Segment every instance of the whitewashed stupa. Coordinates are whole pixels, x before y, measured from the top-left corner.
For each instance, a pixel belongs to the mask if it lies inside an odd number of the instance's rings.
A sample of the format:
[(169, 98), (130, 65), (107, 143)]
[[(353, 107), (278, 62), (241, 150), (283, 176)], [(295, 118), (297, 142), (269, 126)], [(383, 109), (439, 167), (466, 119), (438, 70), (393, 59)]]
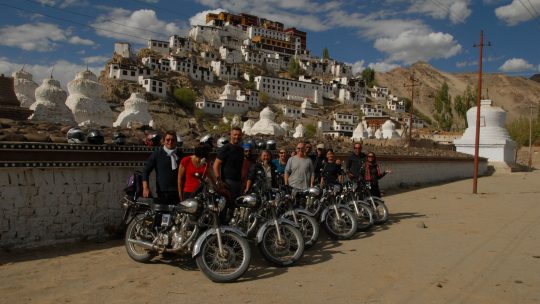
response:
[(65, 102), (67, 94), (61, 87), (59, 82), (51, 77), (44, 79), (42, 84), (35, 91), (35, 97), (36, 101), (29, 107), (35, 112), (28, 118), (32, 120), (51, 122), (56, 122), (68, 124), (74, 124), (75, 121), (72, 113), (66, 105)]
[[(499, 107), (493, 106), (491, 100), (482, 100), (480, 111), (480, 129), (479, 152), (479, 156), (487, 158), (491, 162), (503, 162), (507, 164), (512, 164), (515, 162), (514, 155), (515, 155), (516, 143), (510, 137), (508, 132), (505, 128), (506, 115), (506, 111)], [(456, 147), (456, 151), (468, 154), (474, 155), (477, 107), (473, 107), (466, 112), (468, 127), (461, 138), (454, 141)]]
[(374, 138), (374, 133), (376, 132), (374, 132), (372, 127), (368, 127), (366, 131), (367, 133), (368, 138)]
[(290, 128), (289, 124), (287, 122), (283, 121), (280, 125), (280, 127), (284, 130), (287, 135)]
[(135, 123), (143, 125), (149, 125), (153, 124), (152, 118), (148, 111), (148, 104), (145, 98), (143, 93), (132, 93), (129, 99), (124, 102), (124, 109), (119, 115), (117, 119), (113, 124), (114, 127), (128, 127)]
[(14, 79), (14, 90), (18, 100), (20, 101), (20, 106), (25, 108), (29, 108), (35, 101), (35, 90), (39, 87), (33, 80), (33, 76), (28, 72), (21, 68), (21, 70), (13, 73), (12, 75)]
[(104, 91), (103, 86), (97, 82), (97, 76), (88, 70), (77, 73), (75, 78), (68, 83), (68, 90), (70, 94), (66, 101), (66, 104), (73, 114), (77, 123), (81, 126), (102, 126), (111, 127), (113, 124), (113, 112), (102, 96)]
[(241, 120), (239, 116), (235, 114), (232, 119), (231, 122), (231, 127), (241, 127), (242, 125), (242, 124)]
[(295, 131), (293, 135), (293, 138), (303, 138), (305, 135), (305, 129), (304, 127), (301, 123), (296, 126)]
[(269, 107), (265, 107), (260, 113), (260, 119), (253, 126), (250, 131), (249, 135), (270, 135), (281, 136), (285, 135), (285, 131), (280, 127), (280, 125), (275, 122), (275, 113), (272, 112)]
[(356, 128), (353, 132), (352, 140), (362, 140), (367, 138), (367, 133), (364, 127), (363, 122), (360, 122)]
[(376, 140), (377, 139), (381, 139), (383, 138), (383, 134), (380, 128), (378, 128), (375, 132), (374, 136)]
[(255, 123), (252, 119), (249, 119), (243, 123), (242, 132), (245, 134), (250, 134), (252, 128)]
[(385, 139), (391, 139), (398, 138), (400, 137), (398, 133), (396, 132), (395, 125), (391, 120), (387, 120), (382, 126), (381, 128), (382, 130), (382, 137)]

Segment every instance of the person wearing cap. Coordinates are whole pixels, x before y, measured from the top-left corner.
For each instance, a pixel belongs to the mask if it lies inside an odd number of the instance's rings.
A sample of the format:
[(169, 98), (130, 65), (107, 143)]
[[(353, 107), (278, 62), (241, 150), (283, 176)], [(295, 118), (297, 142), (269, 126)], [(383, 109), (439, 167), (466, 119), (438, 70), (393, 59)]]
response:
[(314, 163), (314, 172), (315, 184), (318, 184), (320, 180), (323, 166), (327, 159), (326, 157), (326, 153), (324, 144), (321, 143), (316, 146), (316, 155)]
[(358, 181), (364, 179), (360, 171), (360, 170), (366, 160), (366, 154), (362, 152), (362, 142), (357, 142), (353, 144), (354, 149), (353, 152), (349, 157), (346, 162), (346, 172), (348, 176), (351, 180)]
[(234, 200), (241, 195), (242, 190), (242, 170), (244, 158), (244, 151), (241, 145), (243, 135), (242, 130), (238, 127), (233, 127), (230, 133), (230, 141), (222, 147), (218, 149), (216, 157), (213, 166), (214, 173), (219, 187), (224, 186), (230, 192), (230, 199)]

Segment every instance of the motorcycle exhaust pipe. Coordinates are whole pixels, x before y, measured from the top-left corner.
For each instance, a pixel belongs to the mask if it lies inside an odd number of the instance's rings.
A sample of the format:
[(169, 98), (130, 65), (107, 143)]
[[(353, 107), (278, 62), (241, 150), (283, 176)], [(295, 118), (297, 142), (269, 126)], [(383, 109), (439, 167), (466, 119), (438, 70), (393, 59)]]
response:
[(154, 250), (158, 250), (158, 247), (155, 245), (151, 243), (143, 241), (132, 239), (128, 239), (128, 243), (129, 242), (136, 245), (143, 247), (146, 249)]

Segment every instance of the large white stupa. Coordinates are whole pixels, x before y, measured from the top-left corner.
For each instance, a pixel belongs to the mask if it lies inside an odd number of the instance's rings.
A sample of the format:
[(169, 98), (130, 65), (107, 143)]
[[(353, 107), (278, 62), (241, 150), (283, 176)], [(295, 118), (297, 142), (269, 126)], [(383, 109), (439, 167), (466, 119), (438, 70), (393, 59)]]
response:
[(152, 118), (148, 111), (148, 104), (145, 98), (143, 93), (132, 93), (129, 99), (124, 102), (124, 109), (119, 115), (117, 119), (113, 124), (114, 127), (127, 127), (133, 123), (138, 123), (144, 125), (151, 125)]
[(305, 135), (305, 130), (304, 126), (300, 123), (296, 126), (295, 131), (293, 135), (293, 138), (303, 138)]
[(242, 132), (245, 134), (250, 134), (252, 128), (255, 123), (252, 119), (249, 119), (243, 123)]
[(88, 70), (78, 72), (74, 79), (68, 83), (68, 90), (70, 94), (66, 101), (66, 104), (73, 114), (77, 123), (81, 126), (89, 126), (94, 125), (111, 127), (113, 124), (113, 112), (102, 96), (104, 91), (102, 85), (97, 82), (97, 76)]
[[(480, 110), (480, 127), (479, 150), (479, 156), (487, 158), (491, 162), (503, 162), (509, 164), (515, 163), (515, 156), (516, 143), (510, 137), (508, 132), (505, 127), (506, 115), (506, 111), (499, 107), (493, 106), (491, 100), (482, 100)], [(468, 154), (474, 155), (475, 146), (476, 120), (477, 107), (473, 107), (466, 112), (468, 127), (461, 138), (454, 141), (456, 147), (456, 151)]]
[(353, 132), (352, 140), (362, 140), (367, 138), (367, 133), (364, 127), (363, 121), (362, 123), (361, 121)]
[(382, 131), (382, 137), (385, 139), (390, 139), (399, 138), (399, 134), (396, 132), (395, 125), (391, 120), (387, 120), (381, 127)]
[(51, 77), (44, 79), (42, 84), (35, 91), (35, 97), (36, 101), (29, 107), (35, 112), (28, 118), (32, 120), (51, 122), (56, 122), (70, 124), (75, 123), (74, 118), (72, 113), (66, 105), (65, 102), (67, 94), (61, 87), (59, 82)]
[(280, 127), (280, 125), (275, 122), (275, 113), (273, 113), (269, 107), (265, 107), (260, 113), (260, 119), (252, 127), (249, 135), (270, 135), (281, 136), (285, 135), (285, 131)]
[(22, 69), (12, 74), (14, 80), (14, 90), (17, 98), (20, 102), (21, 107), (28, 108), (35, 102), (35, 90), (39, 87), (33, 80), (32, 74)]

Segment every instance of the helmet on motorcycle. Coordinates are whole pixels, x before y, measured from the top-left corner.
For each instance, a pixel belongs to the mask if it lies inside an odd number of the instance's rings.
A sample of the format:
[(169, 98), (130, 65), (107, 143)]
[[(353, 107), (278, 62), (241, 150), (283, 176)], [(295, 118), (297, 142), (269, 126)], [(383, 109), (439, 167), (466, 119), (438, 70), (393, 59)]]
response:
[(113, 135), (113, 143), (117, 145), (125, 145), (126, 141), (126, 135), (120, 132), (115, 132)]
[(266, 143), (266, 149), (269, 150), (276, 150), (277, 148), (276, 141), (274, 140), (268, 140)]
[(72, 127), (67, 133), (67, 139), (68, 143), (83, 143), (85, 140), (85, 135), (83, 131), (80, 128), (76, 127)]
[(205, 144), (211, 147), (213, 147), (213, 141), (214, 141), (213, 137), (209, 134), (207, 134), (200, 139), (200, 143)]
[(256, 145), (257, 149), (261, 150), (265, 150), (266, 148), (266, 142), (265, 142), (261, 140), (259, 141), (257, 141)]
[(104, 137), (102, 132), (100, 131), (102, 130), (90, 130), (88, 133), (87, 138), (87, 142), (90, 144), (100, 145), (104, 144)]
[(217, 147), (220, 148), (225, 145), (229, 143), (229, 139), (226, 137), (220, 137), (217, 141)]
[(161, 136), (159, 133), (155, 132), (153, 133), (149, 133), (146, 137), (144, 141), (146, 146), (150, 147), (154, 146), (159, 146), (161, 142)]

